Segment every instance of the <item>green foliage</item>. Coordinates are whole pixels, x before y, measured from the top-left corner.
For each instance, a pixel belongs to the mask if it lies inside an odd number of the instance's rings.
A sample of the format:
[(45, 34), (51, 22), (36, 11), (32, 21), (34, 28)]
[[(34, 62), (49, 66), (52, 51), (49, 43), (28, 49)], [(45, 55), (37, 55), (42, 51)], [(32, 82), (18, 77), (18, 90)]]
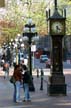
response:
[(71, 35), (71, 18), (67, 18), (66, 25), (66, 33), (67, 35)]
[(59, 9), (64, 9), (65, 7), (66, 11), (66, 33), (67, 35), (71, 35), (71, 0), (60, 0), (58, 6)]
[[(28, 18), (30, 17), (34, 20), (33, 21), (36, 25), (36, 27), (39, 34), (40, 32), (45, 30), (46, 28), (46, 20), (45, 16), (46, 18), (45, 12), (47, 4), (46, 4), (44, 0), (41, 2), (37, 2), (33, 3), (32, 0), (28, 0), (26, 3), (25, 0), (21, 0), (21, 3), (18, 5), (16, 0), (12, 0), (10, 4), (7, 4), (7, 14), (5, 16), (5, 20), (11, 22), (13, 22), (15, 26), (12, 28), (7, 27), (7, 29), (5, 28), (4, 30), (6, 31), (4, 31), (7, 35), (7, 32), (10, 36), (11, 38), (12, 36), (15, 37), (15, 35), (19, 34), (17, 33), (22, 33), (23, 31), (22, 32), (24, 24), (26, 23)], [(44, 33), (45, 35), (45, 32)]]
[[(6, 8), (7, 12), (4, 17), (4, 20), (10, 22), (14, 24), (14, 26), (12, 27), (3, 27), (3, 31), (5, 35), (9, 35), (9, 37), (14, 38), (16, 37), (18, 33), (22, 33), (23, 32), (23, 28), (25, 24), (26, 23), (28, 18), (30, 17), (32, 18), (34, 23), (36, 24), (37, 32), (40, 34), (45, 35), (47, 33), (47, 29), (46, 16), (46, 8), (48, 4), (43, 0), (40, 2), (32, 2), (32, 0), (27, 0), (27, 2), (24, 1), (26, 0), (20, 0), (20, 2), (18, 5), (17, 0), (11, 0), (10, 3), (7, 4)], [(70, 16), (71, 11), (71, 7), (70, 4), (71, 6), (71, 1), (69, 0), (59, 0), (58, 3), (58, 7), (61, 11), (61, 9), (65, 8), (67, 9), (67, 13), (66, 28), (67, 28), (66, 31), (67, 34), (71, 34), (71, 30), (70, 32), (71, 26), (71, 14)], [(68, 6), (68, 10), (67, 8)]]

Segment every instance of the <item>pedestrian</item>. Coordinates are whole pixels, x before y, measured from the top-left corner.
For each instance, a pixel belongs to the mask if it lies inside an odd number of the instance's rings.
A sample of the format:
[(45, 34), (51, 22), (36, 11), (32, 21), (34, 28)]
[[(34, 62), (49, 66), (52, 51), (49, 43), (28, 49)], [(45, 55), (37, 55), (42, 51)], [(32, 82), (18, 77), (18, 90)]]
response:
[(22, 76), (23, 82), (24, 96), (24, 100), (22, 101), (31, 101), (30, 98), (29, 87), (30, 77), (28, 69), (26, 65), (23, 65), (23, 72)]
[(3, 65), (3, 70), (5, 73), (4, 78), (9, 78), (9, 65), (8, 61), (5, 61)]
[(20, 97), (20, 87), (22, 76), (21, 72), (20, 65), (17, 65), (14, 67), (14, 71), (13, 76), (15, 80), (14, 87), (14, 92), (13, 101), (16, 102), (21, 102)]
[(16, 65), (16, 58), (14, 58), (13, 63), (14, 68)]

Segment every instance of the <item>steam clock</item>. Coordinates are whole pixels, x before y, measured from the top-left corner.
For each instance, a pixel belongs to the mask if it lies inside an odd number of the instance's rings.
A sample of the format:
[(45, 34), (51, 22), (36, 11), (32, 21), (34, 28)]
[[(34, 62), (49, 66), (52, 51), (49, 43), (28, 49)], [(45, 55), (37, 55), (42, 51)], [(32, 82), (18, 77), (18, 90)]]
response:
[(66, 91), (65, 76), (63, 74), (63, 53), (62, 49), (63, 51), (62, 44), (62, 40), (65, 34), (65, 28), (66, 30), (65, 26), (66, 16), (66, 11), (65, 9), (60, 12), (62, 12), (61, 14), (57, 7), (57, 0), (54, 0), (54, 2), (55, 6), (54, 11), (52, 15), (51, 14), (50, 8), (48, 12), (46, 12), (46, 16), (47, 15), (49, 16), (47, 17), (49, 28), (48, 26), (49, 30), (49, 35), (51, 36), (52, 42), (51, 57), (51, 73), (48, 79), (48, 88), (47, 86), (48, 90), (48, 95), (66, 95)]

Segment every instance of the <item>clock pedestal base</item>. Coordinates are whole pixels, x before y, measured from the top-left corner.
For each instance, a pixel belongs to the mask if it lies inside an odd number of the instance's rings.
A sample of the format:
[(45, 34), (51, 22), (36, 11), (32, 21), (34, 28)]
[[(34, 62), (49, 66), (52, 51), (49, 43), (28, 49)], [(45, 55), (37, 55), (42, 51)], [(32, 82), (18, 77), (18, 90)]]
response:
[(66, 96), (66, 90), (65, 77), (62, 75), (57, 76), (59, 75), (52, 75), (54, 76), (49, 76), (47, 89), (48, 91), (48, 95), (53, 96), (57, 96), (62, 95)]

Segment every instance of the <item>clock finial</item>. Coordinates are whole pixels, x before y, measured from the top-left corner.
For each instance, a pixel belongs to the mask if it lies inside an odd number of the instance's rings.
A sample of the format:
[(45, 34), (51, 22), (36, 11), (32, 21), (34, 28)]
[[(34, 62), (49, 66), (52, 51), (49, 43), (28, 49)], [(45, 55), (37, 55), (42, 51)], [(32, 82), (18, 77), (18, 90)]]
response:
[(57, 9), (57, 0), (54, 0), (55, 8), (56, 11)]

